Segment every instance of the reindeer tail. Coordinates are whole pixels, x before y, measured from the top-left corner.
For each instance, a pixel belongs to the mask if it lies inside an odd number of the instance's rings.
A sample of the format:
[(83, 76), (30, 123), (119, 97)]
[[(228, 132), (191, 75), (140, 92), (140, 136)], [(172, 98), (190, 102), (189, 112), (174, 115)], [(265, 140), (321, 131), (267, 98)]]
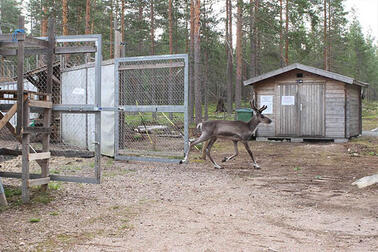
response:
[(197, 130), (203, 131), (202, 130), (202, 122), (197, 125)]

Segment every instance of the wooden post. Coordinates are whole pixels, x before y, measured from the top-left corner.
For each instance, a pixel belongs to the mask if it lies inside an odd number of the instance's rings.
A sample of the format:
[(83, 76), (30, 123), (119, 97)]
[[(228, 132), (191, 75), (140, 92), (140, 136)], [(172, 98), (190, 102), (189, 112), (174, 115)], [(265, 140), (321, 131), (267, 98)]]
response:
[(5, 194), (1, 178), (0, 176), (0, 206), (6, 206), (8, 205), (7, 202), (5, 195)]
[[(25, 36), (18, 38), (18, 45), (17, 58), (18, 62), (17, 67), (17, 91), (18, 89), (17, 95), (18, 93), (17, 100), (18, 105), (17, 114), (17, 122), (16, 133), (19, 135), (23, 126), (23, 94), (24, 88), (23, 79), (24, 57), (24, 40)], [(24, 29), (25, 18), (21, 15), (19, 18), (19, 29)]]
[[(52, 79), (53, 73), (53, 62), (55, 57), (54, 53), (55, 43), (55, 30), (54, 19), (49, 18), (48, 35), (48, 43), (47, 66), (47, 73), (46, 92), (49, 96), (51, 100), (52, 96), (52, 87), (53, 83)], [(41, 167), (41, 178), (45, 178), (49, 176), (49, 159), (44, 159), (40, 161)], [(43, 127), (48, 128), (51, 126), (51, 108), (45, 108), (43, 115)], [(42, 152), (50, 152), (50, 147), (49, 145), (50, 141), (50, 133), (43, 133), (42, 142)], [(46, 191), (48, 187), (48, 184), (43, 184), (40, 188), (44, 191)]]
[[(28, 186), (29, 176), (29, 149), (30, 137), (29, 133), (22, 133), (22, 199), (23, 203), (28, 203), (30, 200), (30, 194)], [(29, 125), (29, 120), (30, 108), (28, 103), (27, 102), (23, 104), (23, 125)]]

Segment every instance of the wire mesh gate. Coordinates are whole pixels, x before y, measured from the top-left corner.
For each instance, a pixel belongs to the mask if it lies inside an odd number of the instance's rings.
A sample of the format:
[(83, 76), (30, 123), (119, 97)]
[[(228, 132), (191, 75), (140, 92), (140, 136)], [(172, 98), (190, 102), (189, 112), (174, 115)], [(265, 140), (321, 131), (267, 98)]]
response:
[(115, 121), (115, 158), (119, 160), (136, 160), (145, 161), (178, 162), (182, 159), (188, 147), (188, 55), (164, 55), (162, 56), (134, 57), (115, 59), (115, 69), (116, 95), (115, 103), (118, 107), (118, 114)]
[[(102, 43), (101, 35), (79, 35), (75, 36), (56, 36), (55, 60), (53, 67), (53, 81), (51, 98), (53, 102), (51, 121), (50, 152), (54, 158), (50, 163), (50, 180), (89, 183), (100, 183), (100, 177), (101, 107), (101, 47)], [(1, 166), (0, 177), (20, 178), (19, 165), (21, 161), (20, 150), (20, 143), (11, 130), (16, 123), (16, 117), (9, 122), (9, 126), (0, 130), (0, 162)], [(25, 55), (24, 72), (24, 89), (32, 95), (39, 92), (45, 92), (47, 73), (43, 54), (30, 56)], [(13, 104), (15, 98), (10, 91), (18, 89), (15, 80), (17, 64), (17, 59), (12, 56), (7, 57), (0, 57), (0, 90), (10, 90), (0, 102), (0, 112)], [(33, 110), (30, 127), (37, 127), (41, 124), (40, 113)], [(37, 135), (31, 141), (30, 148), (38, 152), (41, 148)], [(30, 167), (30, 178), (38, 178), (38, 165), (33, 163)], [(92, 71), (84, 70), (74, 75), (68, 73), (83, 66), (88, 64), (92, 65)]]

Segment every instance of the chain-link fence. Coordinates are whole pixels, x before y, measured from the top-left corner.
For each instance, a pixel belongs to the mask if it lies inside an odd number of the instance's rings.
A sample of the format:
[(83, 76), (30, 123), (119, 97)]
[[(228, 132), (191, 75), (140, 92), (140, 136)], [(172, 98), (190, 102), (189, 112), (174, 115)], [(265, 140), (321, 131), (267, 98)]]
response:
[[(96, 75), (97, 68), (95, 62), (102, 59), (95, 53), (102, 48), (98, 48), (101, 43), (95, 37), (91, 38), (70, 36), (69, 38), (57, 38), (55, 60), (53, 64), (52, 87), (51, 99), (53, 103), (53, 108), (51, 119), (50, 152), (53, 157), (50, 161), (51, 175), (65, 175), (83, 177), (93, 177), (94, 169), (98, 171), (96, 159), (96, 146), (99, 142), (95, 132), (100, 122), (96, 116), (95, 111), (89, 111), (82, 106), (90, 105), (95, 106), (99, 103), (95, 92), (99, 87)], [(1, 64), (0, 71), (0, 116), (5, 117), (12, 105), (17, 101), (16, 93), (12, 94), (12, 90), (17, 90), (17, 57), (0, 58), (1, 63), (6, 62), (6, 64)], [(15, 160), (21, 162), (21, 158), (16, 156), (21, 154), (21, 145), (18, 138), (12, 128), (16, 127), (16, 114), (7, 125), (0, 130), (0, 162), (5, 162), (1, 170), (15, 172), (19, 166)], [(47, 92), (47, 71), (45, 55), (35, 55), (25, 57), (24, 66), (24, 89), (37, 94), (33, 99), (38, 99), (38, 94)], [(31, 108), (30, 127), (43, 127), (43, 111)], [(30, 152), (38, 152), (42, 150), (41, 134), (31, 134)], [(34, 166), (31, 161), (30, 171), (32, 174), (34, 168), (37, 174), (38, 165)], [(73, 54), (59, 54), (70, 49)], [(14, 159), (12, 163), (8, 162), (9, 159)], [(93, 66), (88, 69), (88, 65)], [(90, 52), (83, 52), (85, 50)]]
[(160, 159), (164, 161), (173, 160), (178, 160), (183, 157), (187, 142), (187, 60), (186, 55), (141, 57), (120, 59), (116, 64), (116, 72), (118, 88), (118, 105), (120, 110), (118, 118), (118, 131), (116, 135), (117, 155), (127, 159), (138, 159), (143, 160)]

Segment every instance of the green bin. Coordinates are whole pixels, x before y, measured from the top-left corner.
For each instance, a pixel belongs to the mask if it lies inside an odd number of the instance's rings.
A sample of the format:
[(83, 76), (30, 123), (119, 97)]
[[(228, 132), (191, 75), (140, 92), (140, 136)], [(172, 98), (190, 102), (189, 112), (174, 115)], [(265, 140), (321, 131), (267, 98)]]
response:
[(252, 118), (253, 114), (253, 110), (248, 108), (239, 108), (241, 109), (236, 109), (237, 116), (237, 120), (238, 120), (242, 121), (247, 122)]

